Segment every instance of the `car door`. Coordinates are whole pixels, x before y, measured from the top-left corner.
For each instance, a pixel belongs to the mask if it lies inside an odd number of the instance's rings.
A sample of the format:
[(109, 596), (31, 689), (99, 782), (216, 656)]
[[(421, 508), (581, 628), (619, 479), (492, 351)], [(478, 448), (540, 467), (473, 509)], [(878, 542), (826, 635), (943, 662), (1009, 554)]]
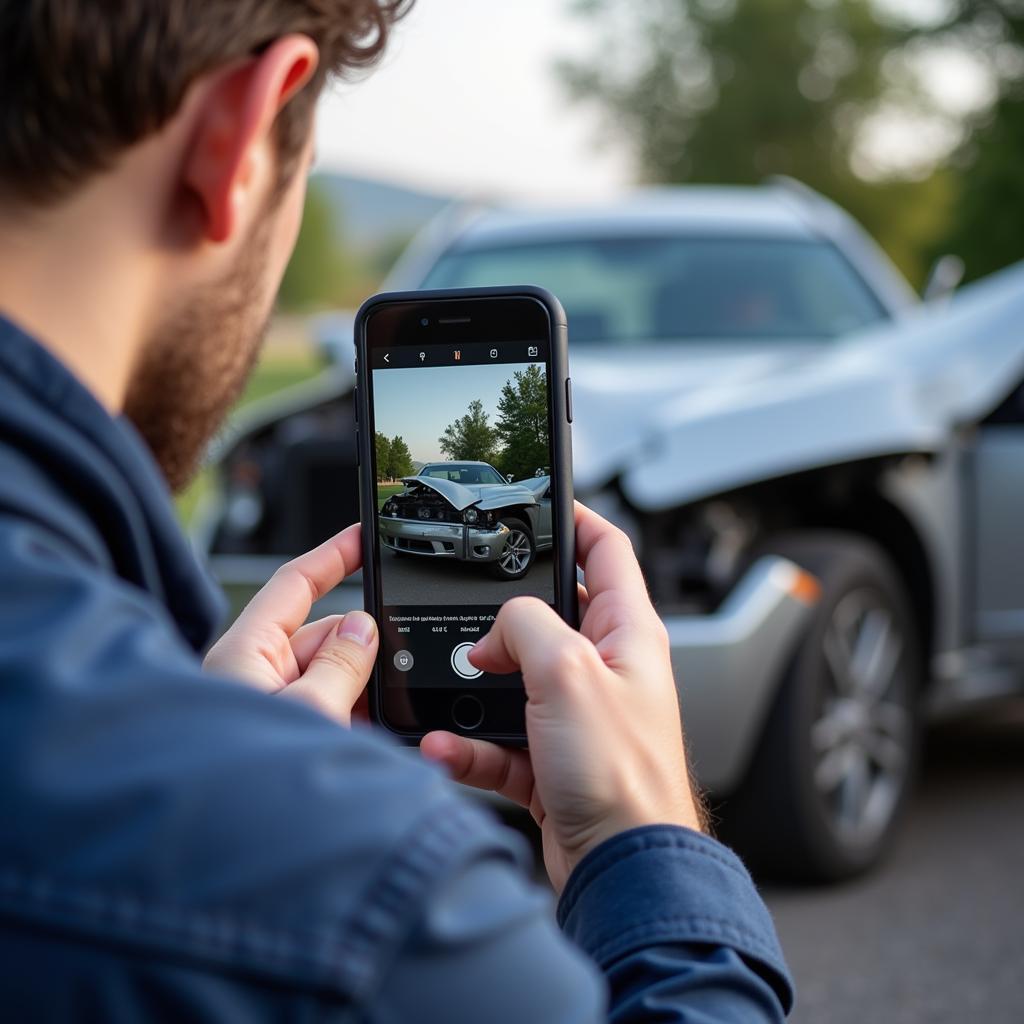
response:
[(973, 458), (973, 542), (975, 557), (976, 630), (979, 641), (993, 653), (1005, 656), (1024, 665), (1024, 475), (1024, 382), (1020, 382), (1008, 398), (979, 426)]

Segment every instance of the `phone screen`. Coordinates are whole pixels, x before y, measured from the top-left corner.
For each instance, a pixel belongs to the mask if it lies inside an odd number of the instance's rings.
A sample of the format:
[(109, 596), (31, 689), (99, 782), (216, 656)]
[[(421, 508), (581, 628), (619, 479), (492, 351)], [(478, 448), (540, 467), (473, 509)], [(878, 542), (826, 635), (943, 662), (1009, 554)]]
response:
[(429, 344), (370, 345), (369, 401), (374, 437), (372, 470), (376, 483), (376, 570), (379, 579), (382, 684), (414, 691), (441, 687), (485, 689), (523, 686), (519, 675), (487, 675), (468, 662), (468, 650), (491, 626), (503, 601), (522, 594), (555, 604), (555, 531), (553, 522), (550, 378), (550, 339), (542, 334), (496, 340), (459, 330), (447, 338), (443, 326), (434, 330)]

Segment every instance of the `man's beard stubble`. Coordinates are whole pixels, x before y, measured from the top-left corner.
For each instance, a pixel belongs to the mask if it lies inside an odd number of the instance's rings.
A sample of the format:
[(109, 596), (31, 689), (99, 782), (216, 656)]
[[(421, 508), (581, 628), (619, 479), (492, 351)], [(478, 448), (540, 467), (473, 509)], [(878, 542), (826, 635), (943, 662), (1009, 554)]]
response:
[(256, 229), (237, 266), (228, 277), (190, 297), (187, 304), (168, 317), (146, 344), (128, 390), (124, 413), (142, 435), (173, 492), (179, 492), (193, 479), (207, 445), (243, 390), (257, 360), (270, 319), (265, 284), (267, 229), (264, 222)]

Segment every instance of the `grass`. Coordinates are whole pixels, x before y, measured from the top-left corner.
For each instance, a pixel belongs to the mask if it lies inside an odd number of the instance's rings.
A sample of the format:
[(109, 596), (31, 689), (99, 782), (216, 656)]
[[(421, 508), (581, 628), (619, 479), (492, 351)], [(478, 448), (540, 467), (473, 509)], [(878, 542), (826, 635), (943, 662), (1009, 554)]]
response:
[(378, 511), (382, 507), (387, 498), (402, 491), (405, 485), (400, 483), (395, 484), (378, 484), (377, 493)]
[[(243, 395), (235, 407), (236, 410), (291, 386), (312, 378), (322, 369), (323, 364), (311, 347), (297, 345), (275, 346), (271, 340), (248, 383)], [(205, 467), (189, 487), (175, 500), (180, 521), (187, 527), (202, 497), (211, 485), (212, 471)]]

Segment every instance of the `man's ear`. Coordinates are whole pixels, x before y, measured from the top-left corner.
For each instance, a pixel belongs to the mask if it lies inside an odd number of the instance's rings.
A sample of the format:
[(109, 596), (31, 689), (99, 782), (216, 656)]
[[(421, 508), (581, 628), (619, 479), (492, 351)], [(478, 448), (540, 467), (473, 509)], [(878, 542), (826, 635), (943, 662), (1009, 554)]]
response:
[(205, 237), (216, 244), (228, 240), (238, 230), (242, 212), (261, 184), (262, 176), (257, 173), (263, 161), (274, 155), (272, 132), (276, 117), (288, 101), (311, 79), (319, 60), (316, 44), (304, 35), (290, 35), (277, 40), (265, 52), (221, 73), (206, 85), (184, 162), (183, 183), (195, 196), (204, 214)]

